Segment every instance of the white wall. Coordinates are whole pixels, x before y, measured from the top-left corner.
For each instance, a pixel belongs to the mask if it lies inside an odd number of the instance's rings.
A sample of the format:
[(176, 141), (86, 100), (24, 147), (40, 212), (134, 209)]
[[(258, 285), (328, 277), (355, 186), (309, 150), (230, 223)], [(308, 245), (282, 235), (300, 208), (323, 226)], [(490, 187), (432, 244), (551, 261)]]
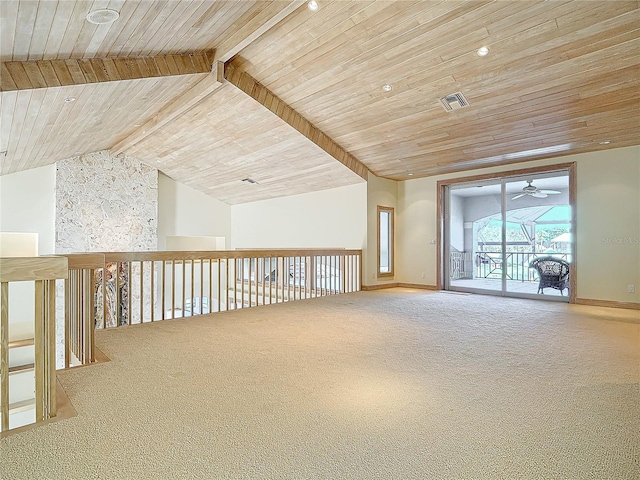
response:
[(411, 283), (432, 286), (436, 285), (437, 251), (436, 247), (437, 229), (437, 205), (436, 176), (400, 182), (398, 188), (398, 206), (396, 232), (396, 250), (397, 254), (396, 263), (397, 274), (404, 283)]
[(225, 237), (226, 248), (230, 245), (231, 233), (231, 207), (226, 204), (192, 188), (178, 182), (159, 172), (158, 181), (158, 250), (167, 249), (166, 236), (194, 236)]
[[(568, 156), (514, 165), (418, 179), (401, 182), (398, 187), (399, 221), (397, 227), (398, 275), (401, 282), (429, 285), (436, 285), (437, 252), (435, 243), (438, 217), (437, 210), (437, 181), (481, 174), (506, 172), (520, 169), (575, 161), (577, 165), (577, 250), (576, 254), (577, 294), (578, 298), (640, 303), (640, 148), (636, 146)], [(628, 284), (636, 285), (636, 293), (627, 293)]]
[[(624, 149), (610, 150), (597, 154), (581, 155), (578, 162), (577, 221), (578, 294), (579, 298), (640, 302), (640, 146)], [(635, 294), (628, 293), (627, 288), (631, 284), (635, 285)]]
[(38, 233), (38, 255), (54, 254), (55, 236), (55, 186), (56, 171), (55, 164), (7, 175), (0, 176), (0, 231), (5, 232)]
[(363, 183), (355, 185), (231, 206), (231, 244), (233, 248), (333, 248), (362, 249), (366, 241), (367, 215), (367, 184)]
[[(369, 173), (367, 185), (367, 239), (365, 251), (363, 253), (364, 258), (363, 273), (363, 285), (372, 286), (398, 282), (400, 277), (398, 269), (399, 241), (398, 217), (399, 213), (398, 208), (398, 182), (377, 177), (373, 174)], [(377, 206), (394, 207), (394, 276), (377, 278), (377, 246), (378, 242), (377, 233)]]

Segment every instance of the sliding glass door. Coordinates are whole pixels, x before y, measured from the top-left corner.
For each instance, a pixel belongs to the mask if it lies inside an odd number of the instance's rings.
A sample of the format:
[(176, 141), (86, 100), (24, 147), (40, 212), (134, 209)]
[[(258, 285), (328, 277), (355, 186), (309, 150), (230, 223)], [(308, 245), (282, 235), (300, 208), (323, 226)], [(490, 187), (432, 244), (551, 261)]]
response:
[(542, 297), (569, 301), (569, 282), (572, 258), (572, 219), (569, 195), (569, 176), (567, 171), (556, 171), (472, 182), (451, 184), (445, 187), (444, 196), (445, 217), (444, 242), (444, 285), (448, 290), (526, 297)]

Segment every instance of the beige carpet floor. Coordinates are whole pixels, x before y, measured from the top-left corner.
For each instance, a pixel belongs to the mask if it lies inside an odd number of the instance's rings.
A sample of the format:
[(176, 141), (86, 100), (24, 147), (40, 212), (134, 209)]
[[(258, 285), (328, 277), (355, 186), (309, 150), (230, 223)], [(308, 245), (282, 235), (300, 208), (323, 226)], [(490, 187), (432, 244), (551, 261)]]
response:
[(589, 479), (640, 479), (640, 311), (571, 306), (552, 302), (396, 289), (345, 295), (98, 332), (97, 345), (112, 361), (58, 374), (79, 415), (0, 440), (0, 479)]

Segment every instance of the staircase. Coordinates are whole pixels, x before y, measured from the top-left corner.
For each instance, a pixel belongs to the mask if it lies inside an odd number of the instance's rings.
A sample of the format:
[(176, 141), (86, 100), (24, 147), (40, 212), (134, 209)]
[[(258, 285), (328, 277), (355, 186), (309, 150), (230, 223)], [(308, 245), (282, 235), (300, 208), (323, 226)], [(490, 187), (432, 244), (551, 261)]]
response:
[(8, 368), (9, 380), (9, 428), (13, 429), (36, 422), (35, 403), (35, 348), (33, 334), (33, 327), (27, 323), (10, 323), (9, 350), (9, 364)]

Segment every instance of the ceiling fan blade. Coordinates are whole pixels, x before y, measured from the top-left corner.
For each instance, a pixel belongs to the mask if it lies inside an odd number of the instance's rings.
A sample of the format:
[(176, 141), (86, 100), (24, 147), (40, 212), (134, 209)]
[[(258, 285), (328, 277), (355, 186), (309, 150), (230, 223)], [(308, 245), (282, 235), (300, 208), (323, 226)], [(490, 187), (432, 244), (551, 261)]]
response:
[(526, 194), (522, 193), (523, 194), (519, 194), (513, 197), (512, 196), (512, 200), (514, 200), (524, 196), (526, 196)]
[(561, 192), (553, 190), (548, 190), (544, 189), (542, 190), (538, 190), (539, 193), (550, 194), (560, 194)]
[(530, 195), (536, 198), (546, 198), (547, 196), (547, 194), (539, 191), (534, 193), (533, 193)]

